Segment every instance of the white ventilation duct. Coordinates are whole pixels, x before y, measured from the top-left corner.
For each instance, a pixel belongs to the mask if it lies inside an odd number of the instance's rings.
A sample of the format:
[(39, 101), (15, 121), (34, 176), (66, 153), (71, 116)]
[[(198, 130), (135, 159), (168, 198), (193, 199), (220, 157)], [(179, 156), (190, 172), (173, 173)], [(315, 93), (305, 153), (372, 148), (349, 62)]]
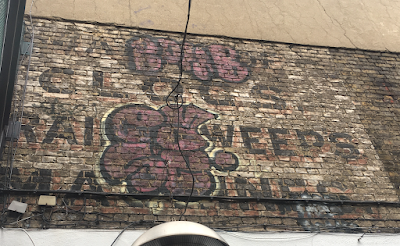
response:
[(177, 221), (173, 222), (168, 222), (154, 227), (149, 230), (140, 236), (131, 246), (229, 246), (222, 237), (219, 236), (216, 232), (209, 228), (203, 225), (194, 222), (182, 221)]

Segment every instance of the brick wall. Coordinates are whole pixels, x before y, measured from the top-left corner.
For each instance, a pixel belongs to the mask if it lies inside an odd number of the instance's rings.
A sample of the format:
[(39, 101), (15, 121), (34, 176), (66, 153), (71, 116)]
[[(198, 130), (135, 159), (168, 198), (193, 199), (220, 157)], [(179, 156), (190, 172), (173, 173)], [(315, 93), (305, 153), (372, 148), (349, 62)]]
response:
[[(14, 199), (28, 203), (28, 212), (22, 217), (36, 216), (19, 223), (25, 226), (38, 227), (118, 228), (134, 221), (149, 223), (177, 219), (184, 209), (186, 199), (191, 191), (192, 178), (182, 154), (192, 169), (195, 182), (193, 197), (183, 218), (213, 227), (243, 230), (269, 230), (396, 231), (400, 220), (399, 199), (398, 127), (398, 67), (400, 60), (399, 54), (356, 50), (326, 48), (203, 36), (188, 36), (183, 63), (183, 79), (178, 91), (183, 94), (183, 105), (177, 110), (166, 105), (167, 96), (176, 84), (179, 74), (179, 58), (181, 35), (170, 33), (40, 19), (34, 19), (36, 27), (30, 77), (28, 82), (22, 130), (18, 141), (10, 184), (14, 191), (5, 191), (1, 198), (5, 205)], [(36, 206), (40, 193), (57, 195), (57, 206), (48, 209)], [(2, 183), (7, 182), (9, 149), (6, 149), (1, 166)], [(20, 72), (15, 101), (20, 100), (26, 64), (25, 60)], [(15, 219), (11, 214), (3, 217), (3, 224), (10, 227)]]

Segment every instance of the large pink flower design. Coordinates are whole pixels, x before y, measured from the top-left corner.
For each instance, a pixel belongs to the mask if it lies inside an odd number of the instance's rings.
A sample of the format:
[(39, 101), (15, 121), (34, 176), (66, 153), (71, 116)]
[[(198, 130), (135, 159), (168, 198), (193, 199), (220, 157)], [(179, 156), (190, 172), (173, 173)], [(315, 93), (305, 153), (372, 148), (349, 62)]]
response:
[(116, 109), (108, 115), (104, 123), (106, 137), (111, 143), (103, 152), (100, 162), (101, 175), (111, 185), (126, 185), (129, 192), (182, 195), (189, 194), (192, 186), (192, 176), (186, 164), (190, 165), (195, 181), (194, 195), (201, 195), (210, 194), (215, 188), (214, 178), (210, 171), (212, 165), (219, 169), (227, 169), (232, 170), (237, 167), (238, 161), (234, 154), (227, 152), (219, 152), (211, 159), (205, 151), (209, 144), (198, 132), (199, 126), (217, 116), (194, 105), (184, 105), (178, 109), (171, 109), (167, 105), (158, 110), (142, 105), (130, 104)]

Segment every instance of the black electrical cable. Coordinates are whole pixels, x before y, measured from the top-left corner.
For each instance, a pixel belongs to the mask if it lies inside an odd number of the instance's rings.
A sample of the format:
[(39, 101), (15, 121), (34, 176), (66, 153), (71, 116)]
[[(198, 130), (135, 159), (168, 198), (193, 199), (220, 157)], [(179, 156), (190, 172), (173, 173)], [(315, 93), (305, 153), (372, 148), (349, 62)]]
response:
[[(400, 207), (400, 202), (378, 201), (368, 201), (346, 200), (322, 199), (307, 199), (285, 198), (261, 197), (243, 197), (213, 196), (195, 195), (190, 197), (186, 195), (175, 195), (174, 197), (179, 199), (190, 198), (197, 201), (201, 200), (205, 200), (225, 202), (256, 202), (263, 203), (267, 202), (292, 204), (295, 203), (318, 204), (326, 204), (349, 205), (359, 205), (364, 206), (368, 205), (377, 206), (387, 206)], [(110, 197), (114, 196), (119, 197), (131, 197), (137, 199), (153, 199), (155, 194), (135, 193), (118, 193), (106, 192), (84, 191), (62, 190), (39, 190), (17, 189), (0, 189), (0, 193), (8, 194), (17, 193), (32, 195), (59, 194), (67, 194), (79, 196), (88, 195), (95, 196)], [(161, 198), (170, 199), (171, 195), (161, 195), (156, 195)]]
[(190, 200), (193, 194), (195, 182), (195, 179), (189, 163), (185, 156), (182, 152), (179, 142), (179, 138), (178, 137), (180, 125), (179, 116), (179, 109), (177, 110), (178, 114), (178, 120), (177, 135), (178, 147), (181, 154), (184, 159), (188, 169), (189, 169), (192, 178), (192, 182), (191, 191), (189, 196), (187, 199), (184, 210), (183, 211), (180, 216), (178, 221), (181, 221), (182, 216), (184, 215), (186, 211)]
[[(258, 227), (264, 227), (264, 230), (269, 227), (281, 227), (287, 230), (296, 228), (303, 231), (304, 227), (300, 225), (270, 224), (272, 223), (257, 223), (252, 224), (238, 223), (230, 223), (229, 224), (230, 220), (223, 220), (225, 221), (206, 222), (202, 222), (202, 223), (215, 230), (237, 231), (237, 230), (245, 228)], [(376, 227), (378, 226), (369, 227), (342, 225), (338, 225), (332, 226), (321, 224), (323, 225), (318, 226), (319, 230), (333, 229), (348, 230), (353, 230), (358, 232), (362, 232), (362, 231), (367, 233), (372, 232), (372, 228), (381, 232), (382, 230), (395, 229), (399, 231), (400, 227)], [(257, 219), (285, 219), (304, 220), (308, 220), (351, 221), (355, 222), (358, 219), (352, 219), (348, 218), (344, 219), (338, 219), (326, 217), (320, 217), (300, 218), (292, 216), (285, 217), (273, 216), (262, 217), (256, 216), (242, 216), (238, 218), (248, 219), (250, 218)], [(75, 223), (69, 224), (62, 224), (50, 223), (54, 221), (50, 218), (47, 222), (47, 230), (53, 227), (72, 226), (77, 226), (88, 225), (82, 222), (91, 223), (106, 223), (116, 223), (127, 224), (127, 221), (123, 220), (104, 220), (90, 221), (86, 220), (82, 221), (75, 221)], [(134, 224), (141, 225), (147, 227), (152, 227), (156, 225), (164, 223), (169, 221), (151, 220), (139, 220), (131, 223), (129, 226), (124, 228), (124, 232), (125, 231)], [(4, 224), (2, 225), (13, 225), (20, 222), (37, 217), (43, 214), (38, 214), (21, 220), (10, 223)], [(366, 219), (366, 221), (376, 222), (378, 221), (382, 221), (399, 222), (399, 219), (382, 220), (376, 219)], [(225, 224), (225, 226), (220, 226), (222, 225), (215, 226), (216, 223), (221, 224)], [(91, 214), (98, 214), (96, 213), (88, 213)], [(59, 211), (63, 211), (61, 208)], [(366, 231), (363, 230), (367, 229)]]
[[(192, 178), (192, 183), (190, 195), (187, 199), (184, 210), (179, 217), (179, 222), (185, 213), (187, 209), (190, 200), (193, 194), (195, 183), (195, 179), (189, 163), (184, 154), (181, 148), (179, 141), (180, 118), (179, 110), (184, 105), (183, 97), (180, 93), (179, 90), (181, 86), (181, 83), (183, 72), (184, 46), (185, 46), (186, 39), (188, 26), (190, 18), (191, 0), (188, 0), (188, 9), (187, 20), (186, 24), (182, 43), (180, 52), (179, 69), (180, 72), (178, 81), (176, 85), (166, 98), (166, 105), (170, 108), (177, 111), (177, 122), (178, 122), (175, 140), (176, 140), (178, 147), (180, 153), (183, 158), (190, 173)], [(174, 92), (178, 92), (175, 97), (176, 106), (172, 106), (169, 101), (169, 100)], [(181, 99), (181, 103), (179, 102)]]
[[(233, 229), (237, 229), (255, 227), (264, 227), (264, 231), (268, 227), (283, 227), (287, 230), (296, 228), (300, 230), (304, 230), (303, 226), (297, 225), (298, 226), (290, 225), (281, 225), (266, 223), (244, 224), (240, 223), (235, 225), (236, 224), (231, 224), (228, 226), (212, 226), (216, 223), (221, 224), (226, 224), (232, 221), (228, 219), (226, 220), (220, 220), (212, 222), (205, 222), (202, 224), (209, 224), (211, 229), (234, 231)], [(243, 219), (247, 219), (251, 218), (256, 219), (284, 219), (307, 220), (323, 220), (346, 221), (356, 221), (359, 219), (351, 218), (347, 218), (343, 219), (339, 218), (321, 217), (300, 218), (293, 216), (268, 216), (264, 217), (256, 216), (238, 216), (234, 219), (240, 218)], [(396, 227), (375, 227), (377, 226), (369, 227), (363, 227), (355, 226), (341, 225), (331, 226), (325, 225), (323, 226), (319, 226), (318, 230), (336, 229), (345, 230), (351, 230), (360, 232), (360, 230), (367, 229), (366, 233), (372, 232), (372, 227), (380, 231), (386, 229), (394, 229), (398, 230), (400, 228)], [(113, 245), (125, 230), (126, 230), (134, 224), (142, 225), (146, 223), (152, 226), (166, 222), (167, 221), (151, 220), (140, 220), (131, 223), (123, 229), (123, 230), (116, 238), (113, 243)], [(52, 221), (51, 216), (48, 217), (50, 218), (46, 220), (46, 228), (56, 227), (63, 226), (75, 226), (82, 225), (83, 221), (81, 220), (71, 224), (57, 224), (51, 223)], [(86, 221), (84, 222), (92, 223), (96, 223), (100, 222), (105, 223), (127, 223), (126, 221), (106, 220)], [(11, 225), (39, 216), (44, 215), (43, 214), (34, 215), (27, 218), (10, 223), (4, 224), (1, 226), (7, 225)], [(366, 221), (383, 221), (380, 219), (363, 219)], [(385, 221), (399, 222), (400, 219), (390, 219)], [(60, 211), (66, 211), (63, 209), (58, 209), (50, 212), (54, 213)], [(101, 213), (87, 213), (90, 214), (94, 214), (98, 215)], [(81, 212), (77, 212), (82, 214), (85, 212)], [(103, 214), (103, 216), (107, 216)]]
[[(271, 219), (282, 219), (305, 220), (319, 220), (340, 221), (350, 221), (353, 223), (359, 221), (365, 221), (376, 222), (383, 221), (400, 222), (400, 219), (388, 219), (382, 220), (384, 219), (368, 218), (341, 218), (327, 217), (323, 215), (321, 216), (315, 216), (307, 218), (303, 218), (296, 216), (287, 216), (284, 215), (280, 216), (236, 216), (229, 219), (223, 220), (219, 220), (211, 222), (201, 222), (204, 224), (209, 224), (211, 225), (216, 223), (221, 224), (228, 224), (237, 219), (258, 219), (262, 220)], [(108, 216), (104, 214), (96, 212), (92, 213), (87, 213), (87, 215), (99, 215), (110, 218), (111, 220), (98, 220), (96, 221), (111, 223), (127, 223), (127, 221), (112, 220), (112, 216)], [(31, 216), (27, 218), (19, 220), (9, 223), (5, 223), (2, 225), (10, 225), (30, 219), (34, 217), (42, 216), (43, 213), (39, 213), (41, 214)], [(51, 215), (56, 213), (66, 211), (63, 209), (59, 209), (51, 211)], [(80, 223), (84, 221), (87, 222), (93, 222), (95, 221), (82, 220), (78, 220), (80, 221), (75, 221)], [(240, 223), (241, 226), (246, 227), (252, 225)], [(73, 213), (80, 214), (84, 214), (84, 212), (77, 211)], [(163, 223), (167, 221), (157, 221), (153, 220), (151, 222), (156, 222)], [(52, 221), (51, 216), (49, 219), (45, 219), (49, 222)], [(213, 227), (216, 228), (223, 228), (221, 227)], [(150, 221), (142, 221), (144, 222), (148, 222)], [(260, 225), (259, 223), (255, 225)]]
[[(183, 39), (180, 52), (179, 68), (180, 72), (178, 81), (176, 85), (166, 98), (166, 104), (171, 108), (173, 108), (169, 102), (169, 99), (173, 93), (177, 90), (181, 84), (181, 81), (183, 73), (183, 67), (184, 51), (184, 47), (186, 40), (188, 26), (190, 17), (191, 1), (192, 0), (189, 0), (188, 5), (188, 11), (187, 20), (184, 33)], [(182, 99), (182, 104), (178, 106), (180, 107), (178, 108), (182, 107), (183, 103), (183, 100), (182, 95), (179, 94), (179, 91), (178, 94), (176, 96), (176, 100), (177, 102), (177, 97), (181, 97)]]

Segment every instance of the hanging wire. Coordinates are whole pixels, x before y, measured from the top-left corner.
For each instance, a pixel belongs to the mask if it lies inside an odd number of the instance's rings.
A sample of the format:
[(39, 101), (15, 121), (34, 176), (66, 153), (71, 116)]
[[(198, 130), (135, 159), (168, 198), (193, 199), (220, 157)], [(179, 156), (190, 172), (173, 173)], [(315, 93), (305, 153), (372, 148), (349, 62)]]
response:
[(24, 233), (28, 236), (33, 245), (34, 246), (36, 246), (33, 240), (29, 234), (25, 229), (21, 228)]
[[(186, 24), (182, 43), (180, 53), (179, 68), (180, 72), (178, 81), (176, 85), (166, 98), (166, 105), (170, 108), (177, 111), (177, 122), (178, 122), (175, 140), (176, 140), (178, 147), (180, 153), (184, 160), (192, 178), (192, 182), (191, 191), (189, 196), (186, 202), (185, 207), (183, 211), (179, 217), (179, 221), (181, 221), (182, 217), (185, 213), (187, 209), (190, 200), (193, 194), (195, 182), (195, 179), (189, 163), (182, 150), (179, 141), (180, 117), (180, 108), (184, 105), (183, 97), (179, 90), (181, 87), (181, 83), (183, 72), (183, 68), (184, 50), (186, 39), (188, 26), (190, 18), (191, 0), (188, 0), (188, 9), (187, 20)], [(175, 100), (176, 105), (172, 105), (169, 100), (176, 91)]]
[(135, 221), (126, 226), (117, 236), (112, 243), (111, 246), (113, 246), (120, 236), (131, 226), (135, 224), (141, 224), (145, 222), (146, 221), (141, 220), (139, 221)]
[[(180, 222), (183, 215), (184, 215), (186, 211), (190, 200), (193, 194), (194, 189), (195, 179), (189, 163), (185, 156), (182, 152), (179, 142), (179, 134), (180, 122), (179, 118), (180, 116), (179, 111), (179, 107), (177, 111), (178, 119), (177, 136), (178, 147), (181, 154), (184, 159), (185, 162), (187, 167), (188, 168), (192, 178), (192, 182), (191, 191), (189, 196), (187, 199), (184, 210), (181, 214), (179, 218), (179, 220)], [(177, 105), (178, 107), (178, 102)]]
[[(183, 72), (183, 66), (184, 52), (184, 48), (186, 40), (187, 35), (187, 31), (190, 18), (191, 0), (189, 0), (188, 5), (188, 9), (187, 20), (184, 33), (183, 39), (180, 52), (179, 68), (180, 72), (178, 81), (176, 85), (166, 98), (166, 103), (171, 109), (175, 109), (169, 102), (169, 100), (172, 94), (178, 90), (181, 85), (181, 83)], [(181, 108), (183, 104), (183, 98), (179, 91), (175, 97), (175, 101), (178, 102), (178, 98), (180, 98), (182, 102), (179, 106), (178, 108)]]
[(38, 215), (34, 215), (21, 219), (14, 222), (9, 223), (6, 225), (11, 225), (20, 223), (21, 222), (28, 220), (34, 217), (41, 216), (43, 215), (41, 214), (36, 214)]
[(371, 226), (369, 230), (364, 232), (358, 239), (358, 242), (361, 242), (361, 240), (367, 233), (371, 233), (372, 230), (374, 226)]
[(124, 232), (132, 225), (137, 222), (132, 222), (132, 223), (125, 227), (117, 236), (112, 243), (111, 246), (113, 246), (118, 239), (123, 233)]

